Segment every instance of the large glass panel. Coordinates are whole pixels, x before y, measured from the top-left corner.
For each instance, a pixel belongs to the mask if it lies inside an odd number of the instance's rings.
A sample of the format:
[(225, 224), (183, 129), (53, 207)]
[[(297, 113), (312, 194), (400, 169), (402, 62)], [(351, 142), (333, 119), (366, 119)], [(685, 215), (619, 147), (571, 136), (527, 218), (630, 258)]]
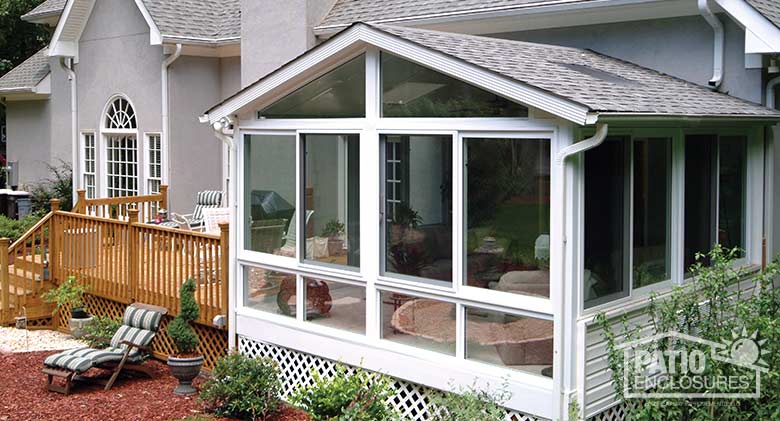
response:
[(295, 257), (296, 247), (296, 226), (294, 222), (296, 213), (296, 141), (294, 135), (247, 135), (245, 139), (244, 160), (245, 222), (245, 248), (249, 250), (291, 257)]
[(312, 278), (303, 278), (306, 285), (306, 293), (307, 311), (305, 317), (308, 322), (361, 334), (365, 332), (366, 318), (366, 300), (365, 287), (325, 280), (320, 280)]
[(670, 279), (671, 273), (670, 211), (671, 207), (671, 140), (667, 138), (640, 138), (634, 140), (633, 211), (633, 288), (639, 288)]
[(470, 138), (465, 140), (466, 152), (466, 232), (465, 283), (470, 286), (514, 293), (549, 297), (550, 169), (550, 141), (546, 139), (498, 139)]
[(382, 338), (391, 341), (451, 355), (455, 354), (456, 327), (455, 304), (425, 298), (421, 298), (394, 292), (383, 291), (381, 294)]
[(257, 267), (244, 266), (243, 270), (244, 274), (244, 305), (257, 310), (292, 317), (296, 317), (296, 295), (297, 291), (296, 276), (293, 274)]
[(523, 371), (552, 378), (553, 350), (553, 322), (545, 320), (508, 314), (500, 312), (470, 307), (466, 307), (466, 358)]
[(359, 184), (359, 135), (309, 134), (303, 136), (304, 164), (304, 197), (305, 217), (302, 225), (305, 229), (306, 244), (304, 256), (306, 260), (336, 265), (359, 267), (360, 263)]
[(365, 56), (361, 55), (298, 89), (273, 104), (258, 112), (258, 118), (356, 118), (365, 116)]
[(384, 156), (385, 214), (385, 272), (440, 281), (451, 282), (453, 265), (452, 254), (452, 141), (450, 136), (432, 135), (383, 135)]
[(417, 64), (386, 53), (382, 53), (381, 73), (382, 77), (382, 117), (528, 117), (528, 108), (504, 98)]
[(629, 189), (627, 165), (629, 154), (629, 140), (621, 137), (610, 137), (600, 147), (585, 152), (585, 192), (584, 197), (585, 229), (584, 292), (585, 306), (590, 307), (628, 294), (628, 252), (625, 248), (628, 244), (628, 226), (629, 218), (627, 202)]
[[(696, 253), (708, 254), (715, 242), (714, 233), (714, 224), (717, 209), (715, 205), (716, 195), (715, 187), (717, 181), (715, 168), (717, 163), (717, 135), (688, 135), (685, 139), (685, 197), (684, 210), (685, 214), (684, 231), (684, 267), (687, 272), (696, 261)], [(708, 264), (708, 259), (704, 258), (701, 263)]]
[(744, 256), (746, 225), (745, 215), (746, 195), (747, 144), (745, 137), (730, 136), (720, 138), (719, 145), (719, 190), (718, 241), (724, 247), (730, 249), (738, 246), (741, 250), (738, 256)]

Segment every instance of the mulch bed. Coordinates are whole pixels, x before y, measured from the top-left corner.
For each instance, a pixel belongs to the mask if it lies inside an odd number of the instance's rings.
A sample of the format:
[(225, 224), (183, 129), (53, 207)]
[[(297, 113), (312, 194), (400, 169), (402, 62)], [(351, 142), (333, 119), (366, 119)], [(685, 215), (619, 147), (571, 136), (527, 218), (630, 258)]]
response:
[[(144, 378), (132, 379), (121, 377), (110, 391), (104, 391), (100, 385), (79, 384), (69, 396), (47, 391), (45, 385), (46, 376), (41, 373), (43, 359), (53, 351), (26, 353), (0, 354), (0, 421), (23, 420), (27, 421), (92, 420), (174, 420), (201, 415), (203, 408), (195, 396), (187, 397), (177, 396), (172, 393), (177, 381), (170, 376), (166, 365), (156, 360), (146, 362), (154, 369), (155, 377), (151, 379)], [(286, 407), (278, 416), (268, 421), (307, 421), (311, 419), (302, 411)], [(195, 382), (196, 387), (204, 380), (199, 378)], [(100, 374), (98, 370), (91, 370), (90, 374)]]

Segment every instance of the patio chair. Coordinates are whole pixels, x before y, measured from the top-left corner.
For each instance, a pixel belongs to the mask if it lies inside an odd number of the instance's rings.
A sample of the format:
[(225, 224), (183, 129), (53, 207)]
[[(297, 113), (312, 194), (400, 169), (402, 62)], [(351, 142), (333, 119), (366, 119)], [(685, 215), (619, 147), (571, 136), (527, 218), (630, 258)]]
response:
[(203, 210), (203, 224), (205, 233), (219, 235), (220, 233), (219, 222), (229, 222), (230, 218), (230, 208), (207, 208)]
[[(150, 345), (158, 330), (163, 316), (168, 313), (166, 308), (138, 303), (134, 303), (126, 308), (121, 326), (113, 336), (108, 347), (104, 349), (84, 348), (78, 348), (64, 351), (47, 357), (44, 361), (43, 373), (47, 375), (47, 390), (68, 395), (75, 381), (89, 381), (105, 384), (104, 390), (110, 390), (121, 372), (143, 374), (149, 377), (153, 377), (152, 373), (147, 366), (141, 365), (151, 352)], [(93, 367), (111, 370), (112, 374), (107, 380), (103, 377), (87, 378), (80, 375)], [(64, 386), (59, 385), (54, 382), (55, 377), (64, 379)]]
[[(284, 237), (282, 246), (274, 252), (274, 254), (286, 256), (294, 257), (297, 243), (297, 232), (296, 219), (297, 211), (294, 212)], [(308, 231), (312, 216), (314, 212), (313, 210), (305, 210), (305, 219), (304, 226)]]
[(199, 231), (203, 230), (203, 210), (210, 208), (218, 208), (222, 206), (223, 196), (223, 192), (219, 191), (202, 191), (197, 194), (195, 207), (193, 213), (181, 215), (175, 213), (171, 213), (171, 219), (179, 224), (184, 229), (194, 230)]

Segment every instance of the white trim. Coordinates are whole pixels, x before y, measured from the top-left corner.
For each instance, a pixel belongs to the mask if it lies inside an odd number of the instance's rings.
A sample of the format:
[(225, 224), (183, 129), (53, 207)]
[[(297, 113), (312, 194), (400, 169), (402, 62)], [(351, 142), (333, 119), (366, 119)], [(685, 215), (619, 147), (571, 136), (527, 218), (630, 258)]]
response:
[[(143, 191), (147, 194), (152, 194), (159, 193), (159, 191), (154, 192), (151, 187), (151, 181), (157, 181), (161, 185), (165, 183), (165, 176), (167, 168), (166, 162), (163, 160), (164, 141), (161, 134), (157, 132), (146, 132), (144, 135), (144, 142), (143, 147), (139, 148), (143, 151), (143, 158), (138, 161), (142, 161), (145, 168), (143, 180), (140, 184), (143, 184), (143, 188), (139, 188), (139, 192)], [(151, 143), (153, 137), (156, 137), (159, 144), (159, 149), (155, 151), (159, 154), (159, 161), (156, 163), (153, 162), (151, 155), (153, 151), (150, 143)], [(152, 165), (159, 165), (159, 169), (160, 177), (152, 177)]]
[[(75, 62), (78, 62), (78, 44), (84, 29), (94, 7), (95, 0), (68, 0), (58, 23), (49, 45), (48, 55), (51, 57), (73, 57)], [(73, 31), (74, 36), (70, 37), (66, 37), (65, 33), (66, 27)], [(76, 13), (73, 17), (74, 21), (71, 20), (71, 14)], [(69, 28), (70, 24), (76, 28)]]
[(715, 0), (716, 3), (724, 9), (724, 11), (745, 29), (745, 54), (764, 53), (771, 53), (780, 52), (780, 29), (761, 14), (744, 0)]
[(272, 92), (279, 89), (292, 82), (299, 84), (296, 78), (315, 72), (318, 68), (334, 62), (342, 62), (343, 56), (350, 52), (363, 49), (368, 44), (433, 69), (509, 99), (544, 111), (579, 124), (585, 124), (588, 111), (588, 107), (552, 95), (539, 89), (499, 75), (463, 61), (431, 50), (363, 24), (357, 24), (317, 47), (219, 105), (201, 117), (201, 121), (213, 123), (226, 116), (244, 111), (246, 106)]

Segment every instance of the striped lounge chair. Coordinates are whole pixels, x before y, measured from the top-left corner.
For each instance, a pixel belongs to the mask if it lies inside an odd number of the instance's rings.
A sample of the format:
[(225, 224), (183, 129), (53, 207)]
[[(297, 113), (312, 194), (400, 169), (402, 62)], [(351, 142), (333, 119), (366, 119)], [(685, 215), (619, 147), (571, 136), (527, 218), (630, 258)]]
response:
[[(134, 303), (127, 307), (124, 314), (122, 325), (113, 336), (108, 347), (104, 349), (84, 348), (79, 348), (68, 350), (49, 356), (45, 359), (43, 372), (47, 375), (47, 386), (48, 390), (68, 395), (75, 381), (96, 381), (105, 384), (105, 390), (109, 390), (122, 370), (140, 373), (151, 377), (152, 373), (146, 367), (140, 364), (149, 356), (151, 342), (157, 333), (163, 316), (168, 312), (165, 308), (139, 303)], [(108, 369), (114, 371), (108, 379), (82, 377), (81, 374), (94, 367)], [(65, 382), (64, 386), (55, 383), (53, 378), (62, 378)]]
[(204, 227), (204, 219), (203, 210), (210, 208), (219, 208), (222, 206), (223, 198), (223, 191), (203, 191), (198, 193), (197, 194), (195, 207), (192, 214), (178, 215), (180, 214), (171, 214), (171, 219), (176, 222), (179, 223), (182, 228), (191, 230), (202, 231)]

